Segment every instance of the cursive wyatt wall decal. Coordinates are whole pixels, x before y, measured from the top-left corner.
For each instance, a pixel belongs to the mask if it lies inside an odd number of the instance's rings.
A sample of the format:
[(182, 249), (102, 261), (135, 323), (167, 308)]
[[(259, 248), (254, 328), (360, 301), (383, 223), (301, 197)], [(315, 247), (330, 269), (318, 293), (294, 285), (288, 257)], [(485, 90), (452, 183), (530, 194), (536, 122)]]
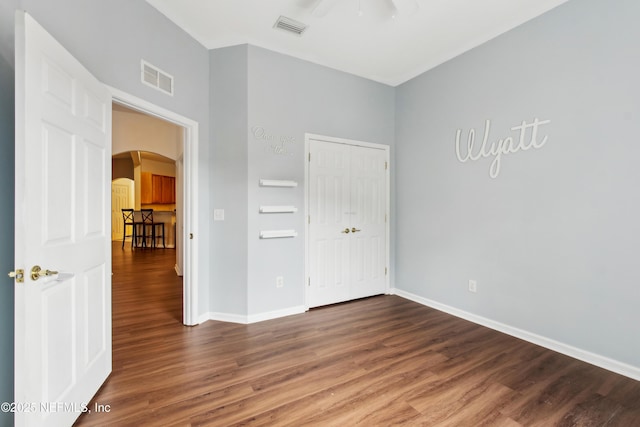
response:
[[(522, 121), (520, 125), (512, 127), (510, 131), (519, 132), (517, 141), (511, 136), (501, 139), (497, 139), (489, 145), (489, 136), (491, 125), (491, 120), (486, 119), (482, 144), (478, 147), (475, 143), (475, 128), (470, 129), (467, 139), (466, 152), (462, 153), (460, 141), (462, 132), (462, 128), (457, 130), (455, 143), (456, 155), (459, 161), (463, 163), (493, 156), (493, 160), (489, 169), (489, 174), (491, 178), (496, 178), (500, 171), (502, 155), (511, 154), (532, 149), (538, 149), (544, 146), (548, 140), (547, 134), (540, 140), (538, 140), (538, 132), (540, 126), (550, 123), (552, 120), (540, 120), (536, 117), (533, 122), (529, 123)], [(526, 139), (528, 129), (531, 129), (530, 138)]]

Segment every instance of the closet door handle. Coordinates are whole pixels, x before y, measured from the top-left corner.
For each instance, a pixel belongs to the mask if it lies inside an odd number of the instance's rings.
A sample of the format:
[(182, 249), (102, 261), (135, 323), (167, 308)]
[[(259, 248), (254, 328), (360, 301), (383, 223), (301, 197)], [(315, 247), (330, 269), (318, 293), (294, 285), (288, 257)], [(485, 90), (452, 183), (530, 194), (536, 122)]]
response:
[(351, 232), (356, 233), (356, 232), (360, 232), (361, 231), (360, 229), (356, 229), (354, 226), (351, 230)]
[(341, 231), (341, 233), (345, 233), (346, 234), (350, 233), (350, 232), (349, 228), (345, 228), (345, 229)]

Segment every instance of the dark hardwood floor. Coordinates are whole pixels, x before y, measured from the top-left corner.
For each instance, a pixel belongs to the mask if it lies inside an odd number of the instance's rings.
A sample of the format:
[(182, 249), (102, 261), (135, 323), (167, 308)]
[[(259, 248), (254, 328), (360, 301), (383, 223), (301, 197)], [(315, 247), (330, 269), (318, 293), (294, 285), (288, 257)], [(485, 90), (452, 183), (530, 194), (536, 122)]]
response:
[(121, 250), (119, 245), (113, 245), (113, 373), (88, 407), (98, 404), (109, 411), (83, 414), (76, 425), (142, 426), (199, 425), (222, 426), (242, 425), (263, 426), (393, 426), (640, 426), (640, 383), (557, 353), (394, 296), (382, 296), (316, 309), (304, 314), (248, 325), (209, 321), (193, 328), (181, 325), (181, 280), (173, 273), (174, 250)]

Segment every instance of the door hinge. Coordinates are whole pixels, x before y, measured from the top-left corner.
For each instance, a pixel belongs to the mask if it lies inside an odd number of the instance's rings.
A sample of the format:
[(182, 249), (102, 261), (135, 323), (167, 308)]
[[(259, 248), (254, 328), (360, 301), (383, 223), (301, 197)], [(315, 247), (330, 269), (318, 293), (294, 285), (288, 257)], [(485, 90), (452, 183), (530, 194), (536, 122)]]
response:
[(389, 268), (385, 267), (385, 277), (388, 273), (388, 269)]
[(387, 214), (385, 214), (385, 224), (387, 221)]
[(385, 170), (388, 170), (388, 163), (389, 162), (385, 161)]
[(17, 283), (24, 283), (24, 270), (22, 269), (15, 269), (17, 270), (8, 273), (8, 276), (12, 278), (14, 278)]
[(310, 276), (308, 279), (308, 285), (310, 288)]
[(309, 153), (308, 156), (308, 161), (311, 162), (311, 153)]
[(310, 224), (311, 223), (310, 216), (309, 214), (308, 219), (308, 224)]

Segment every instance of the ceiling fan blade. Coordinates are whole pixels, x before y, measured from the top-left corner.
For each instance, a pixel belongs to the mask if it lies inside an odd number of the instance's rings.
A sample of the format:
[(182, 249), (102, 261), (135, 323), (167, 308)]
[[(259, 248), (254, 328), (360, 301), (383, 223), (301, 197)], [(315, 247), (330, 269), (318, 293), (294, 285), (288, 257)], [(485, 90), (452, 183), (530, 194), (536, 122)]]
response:
[(335, 5), (339, 0), (317, 0), (317, 1), (312, 10), (312, 15), (316, 17), (324, 17)]

